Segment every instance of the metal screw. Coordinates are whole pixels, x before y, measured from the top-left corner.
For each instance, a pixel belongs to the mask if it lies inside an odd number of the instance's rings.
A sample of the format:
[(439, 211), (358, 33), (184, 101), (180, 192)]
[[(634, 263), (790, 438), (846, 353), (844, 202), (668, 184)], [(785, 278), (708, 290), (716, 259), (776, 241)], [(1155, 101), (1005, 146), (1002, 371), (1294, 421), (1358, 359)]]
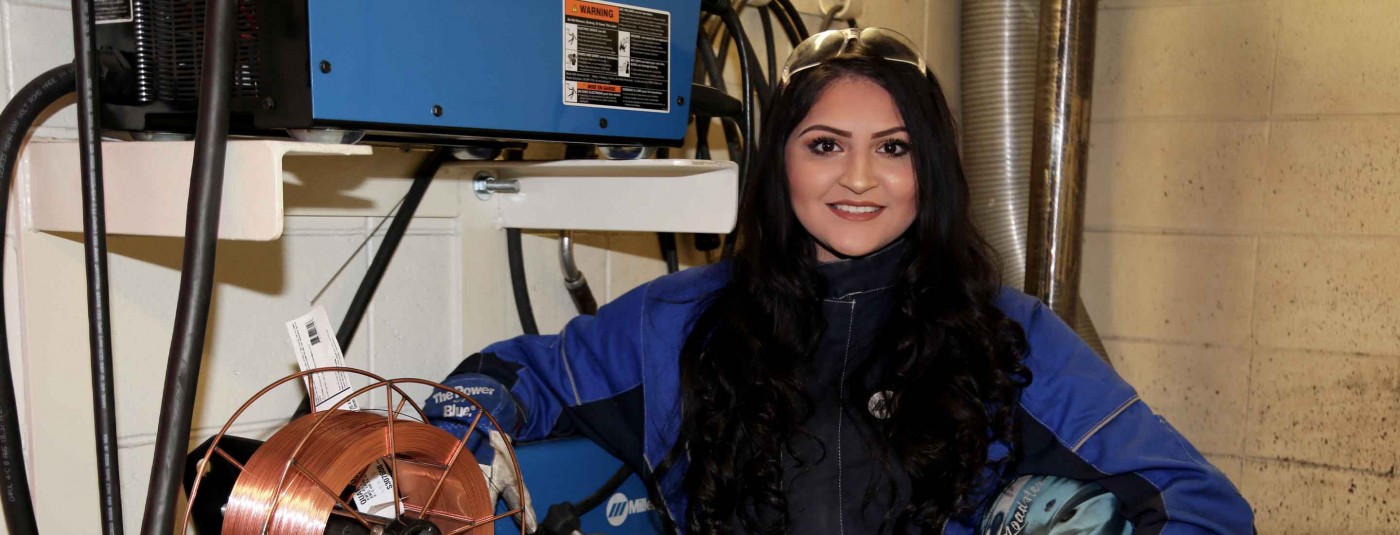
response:
[(436, 117), (441, 117), (443, 114), (443, 108), (439, 105), (434, 104), (431, 110), (432, 115)]
[(683, 97), (677, 97), (676, 101), (678, 106), (683, 106), (685, 103), (685, 98)]
[(319, 64), (320, 71), (323, 73), (330, 73), (332, 69), (331, 63), (326, 60), (322, 60)]
[(607, 128), (608, 124), (608, 122), (606, 118), (600, 118), (599, 124), (600, 128)]
[(274, 109), (276, 105), (276, 101), (271, 97), (267, 97), (262, 100), (261, 105), (263, 109), (268, 110)]

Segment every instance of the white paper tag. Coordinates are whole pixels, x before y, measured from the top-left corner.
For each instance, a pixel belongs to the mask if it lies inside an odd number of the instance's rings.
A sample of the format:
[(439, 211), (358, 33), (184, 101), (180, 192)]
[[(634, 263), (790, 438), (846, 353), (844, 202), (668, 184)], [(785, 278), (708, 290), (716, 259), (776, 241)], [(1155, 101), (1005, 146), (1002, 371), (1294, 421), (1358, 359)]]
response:
[(368, 467), (359, 479), (354, 497), (357, 510), (363, 513), (388, 518), (392, 518), (397, 516), (393, 511), (394, 500), (393, 487), (393, 480), (390, 476), (387, 463), (382, 458)]
[[(323, 307), (318, 305), (309, 313), (286, 323), (292, 347), (296, 354), (299, 367), (302, 371), (330, 367), (345, 367), (346, 363), (334, 334), (334, 328)], [(313, 413), (335, 407), (353, 392), (349, 373), (342, 371), (312, 374), (304, 381), (314, 402)], [(357, 405), (352, 398), (344, 407), (349, 410), (359, 410)]]

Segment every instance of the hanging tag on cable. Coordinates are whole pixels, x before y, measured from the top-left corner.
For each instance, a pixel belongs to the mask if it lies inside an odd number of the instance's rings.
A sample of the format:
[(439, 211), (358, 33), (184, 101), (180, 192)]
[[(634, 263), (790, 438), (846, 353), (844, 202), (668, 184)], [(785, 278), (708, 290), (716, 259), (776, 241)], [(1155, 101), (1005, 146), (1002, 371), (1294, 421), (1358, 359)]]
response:
[[(286, 324), (292, 347), (296, 355), (299, 367), (303, 371), (331, 367), (346, 367), (345, 360), (334, 334), (335, 330), (323, 307), (318, 305), (310, 313), (292, 320)], [(307, 375), (305, 383), (313, 402), (313, 413), (335, 407), (353, 392), (349, 372), (335, 371)], [(359, 410), (356, 402), (352, 399), (343, 407), (350, 410)]]

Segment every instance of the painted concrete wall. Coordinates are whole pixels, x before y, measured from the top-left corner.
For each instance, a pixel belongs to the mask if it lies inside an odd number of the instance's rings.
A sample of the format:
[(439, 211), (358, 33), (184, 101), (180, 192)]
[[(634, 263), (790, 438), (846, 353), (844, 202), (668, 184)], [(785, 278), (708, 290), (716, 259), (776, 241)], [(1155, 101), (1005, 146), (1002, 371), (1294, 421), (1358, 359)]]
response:
[(1400, 279), (1394, 266), (1400, 258), (1400, 184), (1399, 57), (1400, 39), (1393, 30), (1400, 17), (1400, 2), (1337, 0), (1103, 0), (1099, 18), (1090, 155), (1084, 296), (1119, 370), (1239, 485), (1256, 509), (1260, 533), (1390, 533), (1400, 521), (1396, 420), (1400, 407)]

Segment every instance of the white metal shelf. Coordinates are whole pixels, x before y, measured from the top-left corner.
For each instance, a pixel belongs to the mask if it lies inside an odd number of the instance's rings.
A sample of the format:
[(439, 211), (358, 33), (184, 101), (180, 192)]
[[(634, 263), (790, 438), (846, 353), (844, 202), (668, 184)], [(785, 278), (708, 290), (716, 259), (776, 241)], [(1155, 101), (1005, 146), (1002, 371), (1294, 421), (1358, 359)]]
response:
[[(456, 216), (460, 210), (490, 210), (499, 226), (512, 228), (726, 233), (734, 226), (737, 214), (737, 167), (734, 163), (697, 160), (570, 160), (541, 162), (478, 161), (449, 163), (440, 173), (419, 215), (430, 217)], [(384, 215), (405, 192), (419, 156), (391, 148), (265, 140), (233, 140), (228, 147), (219, 233), (220, 239), (270, 241), (281, 237), (285, 215)], [(102, 144), (108, 232), (115, 235), (183, 236), (193, 142), (108, 142)], [(82, 232), (80, 173), (77, 142), (32, 142), (22, 157), (19, 189), (25, 229), (51, 232)], [(482, 170), (500, 179), (519, 181), (521, 192), (478, 199), (472, 192), (471, 180)], [(290, 204), (283, 189), (294, 188)]]

